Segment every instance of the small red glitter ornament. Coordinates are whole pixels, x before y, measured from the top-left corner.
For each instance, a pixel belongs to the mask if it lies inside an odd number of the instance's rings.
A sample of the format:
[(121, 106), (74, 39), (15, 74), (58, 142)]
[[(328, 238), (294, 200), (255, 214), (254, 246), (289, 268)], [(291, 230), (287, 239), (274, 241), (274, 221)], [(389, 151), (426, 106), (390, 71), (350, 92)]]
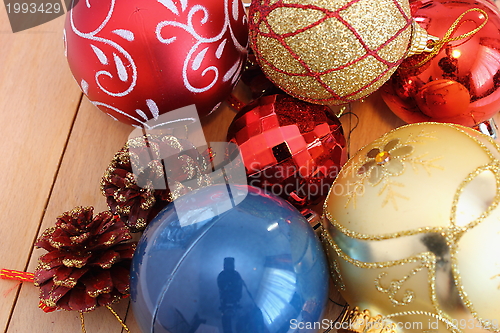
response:
[(211, 1), (207, 0), (151, 0), (131, 1), (102, 0), (98, 1), (80, 1), (68, 12), (65, 27), (66, 54), (73, 75), (84, 93), (92, 103), (109, 115), (125, 123), (147, 127), (146, 120), (157, 119), (160, 114), (195, 103), (200, 116), (208, 115), (229, 95), (240, 76), (247, 52), (247, 18), (240, 0)]
[(391, 110), (403, 120), (409, 123), (430, 121), (455, 123), (467, 126), (473, 126), (490, 118), (500, 110), (500, 16), (496, 7), (490, 1), (467, 1), (453, 2), (441, 0), (410, 1), (413, 17), (429, 34), (442, 38), (448, 32), (452, 32), (450, 38), (464, 36), (458, 40), (446, 42), (437, 54), (426, 62), (425, 55), (415, 55), (405, 60), (390, 79), (382, 88), (382, 97)]
[(340, 121), (333, 115), (328, 107), (304, 102), (287, 95), (281, 94), (262, 97), (243, 108), (235, 117), (228, 130), (228, 141), (236, 143), (240, 150), (248, 177), (249, 185), (260, 187), (284, 198), (298, 207), (316, 203), (326, 195), (343, 162), (345, 141)]

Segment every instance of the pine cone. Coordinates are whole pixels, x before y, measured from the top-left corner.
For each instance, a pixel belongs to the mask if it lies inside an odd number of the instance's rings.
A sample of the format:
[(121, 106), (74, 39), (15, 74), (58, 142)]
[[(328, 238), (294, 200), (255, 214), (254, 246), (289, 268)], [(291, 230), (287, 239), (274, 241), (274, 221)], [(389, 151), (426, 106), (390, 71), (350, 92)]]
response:
[(127, 242), (132, 237), (130, 232), (121, 220), (108, 211), (101, 213), (93, 217), (93, 207), (78, 207), (57, 217), (56, 225), (45, 230), (35, 245), (49, 251), (39, 258), (39, 263), (34, 274), (36, 287), (40, 287), (40, 303), (50, 310), (57, 309), (74, 310), (84, 312), (93, 310), (99, 306), (105, 306), (113, 303), (129, 295), (129, 274), (132, 257), (136, 247), (136, 242)]
[[(206, 186), (212, 183), (206, 174), (209, 169), (209, 164), (207, 159), (197, 151), (195, 147), (189, 142), (170, 135), (162, 136), (147, 134), (141, 137), (130, 139), (120, 151), (114, 156), (101, 181), (101, 191), (107, 199), (107, 203), (111, 211), (119, 216), (126, 225), (134, 232), (142, 231), (154, 216), (169, 203), (192, 189), (181, 184), (187, 180), (196, 180), (197, 186)], [(174, 187), (170, 189), (164, 172), (164, 168), (170, 181), (174, 181)]]

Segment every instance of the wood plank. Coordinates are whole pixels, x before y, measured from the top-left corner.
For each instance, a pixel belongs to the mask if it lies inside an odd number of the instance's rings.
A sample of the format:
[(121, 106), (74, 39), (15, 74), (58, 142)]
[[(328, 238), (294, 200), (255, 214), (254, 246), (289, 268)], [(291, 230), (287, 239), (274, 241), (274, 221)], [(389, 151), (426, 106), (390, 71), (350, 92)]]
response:
[(387, 132), (406, 123), (397, 117), (386, 105), (383, 101), (379, 93), (377, 91), (362, 101), (351, 103), (351, 109), (352, 115), (347, 114), (341, 117), (342, 122), (344, 117), (349, 118), (351, 122), (350, 127), (345, 133), (348, 143), (349, 154), (351, 157), (360, 149)]
[[(21, 270), (25, 269), (44, 210), (60, 161), (81, 95), (67, 67), (62, 43), (62, 17), (39, 27), (13, 34), (9, 25), (4, 6), (0, 6), (0, 43), (2, 47), (0, 54), (0, 120), (1, 128), (0, 145), (2, 149), (0, 160), (0, 180), (2, 187), (0, 194), (0, 233), (3, 237), (0, 243), (0, 267)], [(5, 329), (16, 294), (16, 288), (12, 281), (0, 280), (0, 331)]]
[[(0, 159), (0, 180), (5, 185), (0, 195), (0, 232), (4, 237), (0, 245), (2, 256), (0, 267), (33, 271), (42, 250), (31, 251), (33, 242), (39, 232), (52, 225), (59, 214), (78, 205), (95, 205), (96, 213), (106, 209), (104, 197), (99, 193), (99, 180), (114, 153), (122, 146), (131, 130), (128, 126), (113, 121), (95, 108), (84, 98), (82, 104), (78, 110), (81, 94), (69, 71), (63, 52), (62, 35), (63, 17), (39, 27), (15, 34), (11, 33), (4, 7), (0, 6), (0, 41), (2, 48), (0, 55), (0, 120), (2, 126), (0, 142), (3, 149)], [(79, 314), (72, 312), (60, 312), (45, 314), (38, 307), (38, 289), (28, 283), (18, 288), (16, 282), (0, 280), (0, 328), (5, 328), (4, 332), (81, 332)], [(352, 103), (349, 110), (353, 113), (340, 117), (349, 140), (349, 152), (351, 156), (360, 148), (390, 130), (405, 123), (388, 109), (376, 92), (363, 102)], [(207, 142), (224, 141), (227, 129), (236, 112), (224, 104), (217, 112), (202, 120)], [(124, 332), (115, 318), (104, 308), (85, 315), (87, 332)], [(128, 301), (123, 301), (114, 307), (134, 333), (140, 333)], [(338, 315), (339, 307), (330, 302), (325, 316), (333, 319)], [(333, 289), (330, 297), (339, 302), (338, 295)]]
[[(107, 209), (105, 197), (101, 194), (99, 185), (102, 176), (113, 156), (124, 144), (133, 128), (113, 120), (93, 106), (88, 99), (84, 98), (74, 125), (68, 144), (41, 227), (40, 233), (48, 227), (53, 226), (57, 216), (77, 206), (95, 206), (94, 215)], [(77, 332), (81, 329), (79, 315), (74, 312), (61, 311), (47, 314), (38, 308), (38, 288), (25, 283), (22, 288), (7, 332), (28, 332), (36, 328), (36, 332), (52, 332), (56, 333)], [(99, 309), (94, 312), (85, 315), (87, 332), (121, 332), (121, 326), (107, 309)], [(40, 249), (36, 249), (30, 259), (28, 271), (34, 271), (38, 261), (38, 257), (47, 251)], [(127, 300), (114, 307), (123, 318), (129, 305)]]

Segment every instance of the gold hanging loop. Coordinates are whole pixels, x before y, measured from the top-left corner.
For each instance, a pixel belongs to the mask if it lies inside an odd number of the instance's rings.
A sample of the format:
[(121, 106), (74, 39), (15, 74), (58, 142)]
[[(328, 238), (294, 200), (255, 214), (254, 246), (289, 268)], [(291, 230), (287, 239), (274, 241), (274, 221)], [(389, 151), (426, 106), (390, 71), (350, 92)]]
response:
[[(119, 322), (123, 328), (127, 333), (131, 333), (131, 332), (124, 322), (116, 312), (108, 305), (106, 307), (115, 317)], [(81, 324), (82, 333), (87, 333), (86, 330), (85, 325), (84, 316), (83, 312), (79, 312), (79, 313)]]
[(120, 323), (123, 328), (124, 328), (127, 333), (131, 333), (129, 329), (124, 322), (116, 312), (116, 311), (112, 309), (108, 304), (106, 307), (115, 317)]
[[(487, 13), (483, 10), (479, 8), (471, 8), (463, 13), (456, 19), (442, 38), (440, 39), (436, 37), (428, 35), (423, 28), (421, 28), (418, 24), (414, 23), (414, 35), (412, 38), (412, 45), (408, 53), (407, 57), (416, 54), (424, 52), (430, 52), (425, 58), (415, 65), (407, 67), (403, 67), (402, 69), (412, 69), (417, 68), (423, 65), (440, 52), (441, 50), (447, 43), (471, 37), (482, 29), (486, 24), (489, 18)], [(470, 12), (480, 12), (484, 17), (483, 22), (476, 28), (466, 33), (455, 37), (451, 37), (461, 25), (463, 17)]]
[(84, 318), (84, 316), (83, 312), (79, 312), (81, 324), (82, 333), (86, 333)]

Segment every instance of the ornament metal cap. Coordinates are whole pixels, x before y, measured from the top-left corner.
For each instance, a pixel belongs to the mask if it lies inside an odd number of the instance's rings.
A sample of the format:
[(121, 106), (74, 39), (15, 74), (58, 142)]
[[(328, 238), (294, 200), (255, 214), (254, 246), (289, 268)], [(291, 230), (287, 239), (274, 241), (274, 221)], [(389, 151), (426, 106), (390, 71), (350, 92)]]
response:
[(354, 307), (353, 309), (347, 312), (342, 320), (342, 324), (340, 326), (343, 328), (338, 329), (338, 333), (397, 333), (396, 324), (382, 319), (384, 318), (380, 315), (374, 316), (371, 315), (370, 311), (366, 309), (361, 312), (358, 307)]
[[(428, 34), (426, 30), (421, 27), (417, 22), (413, 21), (412, 26), (412, 36), (409, 49), (406, 58), (411, 56), (425, 52), (431, 52), (433, 49), (432, 45), (439, 40), (439, 38)], [(433, 41), (430, 43), (428, 42)]]
[(314, 211), (310, 209), (303, 209), (301, 212), (302, 216), (308, 221), (310, 225), (316, 233), (320, 233), (322, 231), (322, 227), (321, 222), (322, 220), (319, 214)]
[(490, 119), (484, 121), (474, 126), (473, 128), (477, 130), (483, 134), (487, 135), (493, 139), (497, 139), (498, 137), (498, 126), (497, 126), (494, 118), (490, 118)]

